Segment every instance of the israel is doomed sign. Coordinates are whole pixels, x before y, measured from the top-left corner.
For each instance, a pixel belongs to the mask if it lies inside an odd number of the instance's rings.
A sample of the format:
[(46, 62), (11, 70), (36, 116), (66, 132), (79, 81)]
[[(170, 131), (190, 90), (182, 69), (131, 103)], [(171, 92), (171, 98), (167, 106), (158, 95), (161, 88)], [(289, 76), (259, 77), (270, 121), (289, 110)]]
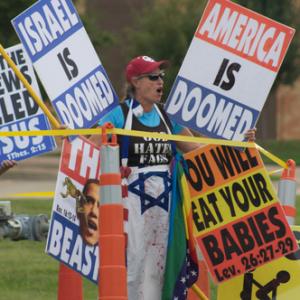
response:
[(78, 15), (71, 1), (67, 0), (62, 0), (52, 1), (46, 0), (44, 1), (39, 1), (17, 17), (12, 21), (15, 29), (29, 56), (55, 108), (62, 123), (66, 124), (71, 128), (88, 128), (95, 124), (99, 119), (111, 109), (118, 104), (118, 99), (114, 90), (109, 81), (106, 73), (97, 55)]

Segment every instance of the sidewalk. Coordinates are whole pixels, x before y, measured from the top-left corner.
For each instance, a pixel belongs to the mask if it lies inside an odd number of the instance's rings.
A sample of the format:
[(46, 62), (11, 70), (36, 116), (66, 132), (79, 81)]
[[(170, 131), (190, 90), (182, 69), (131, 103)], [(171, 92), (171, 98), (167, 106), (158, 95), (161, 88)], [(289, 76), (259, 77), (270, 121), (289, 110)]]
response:
[(45, 192), (54, 192), (55, 188), (59, 165), (59, 155), (52, 155), (46, 154), (40, 156), (31, 158), (27, 160), (18, 162), (18, 165), (11, 169), (0, 177), (0, 198), (2, 199), (11, 195), (22, 193)]

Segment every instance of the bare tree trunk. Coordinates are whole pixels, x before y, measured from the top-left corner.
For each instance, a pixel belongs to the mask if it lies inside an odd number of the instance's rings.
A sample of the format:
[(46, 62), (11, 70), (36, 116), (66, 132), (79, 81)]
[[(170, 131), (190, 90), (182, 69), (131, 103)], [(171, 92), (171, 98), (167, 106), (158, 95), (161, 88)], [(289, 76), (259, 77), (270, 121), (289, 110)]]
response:
[(273, 88), (270, 93), (264, 106), (259, 118), (257, 125), (256, 124), (257, 130), (257, 138), (260, 139), (276, 139), (277, 137), (277, 120), (276, 116), (277, 112), (277, 107), (276, 88)]
[(82, 15), (86, 14), (87, 5), (86, 1), (87, 2), (86, 0), (76, 0), (75, 3), (76, 8), (79, 14)]

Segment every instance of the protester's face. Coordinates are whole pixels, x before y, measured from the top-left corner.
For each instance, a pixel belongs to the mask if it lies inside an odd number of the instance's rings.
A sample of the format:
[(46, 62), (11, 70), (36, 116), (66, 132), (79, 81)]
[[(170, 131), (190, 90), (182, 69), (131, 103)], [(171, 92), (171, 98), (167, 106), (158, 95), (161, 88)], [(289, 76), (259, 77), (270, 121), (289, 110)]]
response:
[(152, 103), (156, 103), (160, 102), (161, 99), (163, 94), (163, 79), (159, 76), (157, 76), (164, 73), (158, 68), (149, 74), (145, 74), (139, 77), (138, 77), (134, 80), (134, 84), (136, 93), (136, 98), (141, 100), (144, 101)]
[(99, 236), (98, 224), (98, 220), (99, 210), (98, 212), (99, 204), (99, 197), (100, 199), (99, 190), (99, 185), (94, 183), (90, 183), (85, 194), (87, 201), (83, 206), (83, 213), (79, 214), (80, 229), (82, 237), (85, 242), (90, 245), (94, 245), (98, 242)]

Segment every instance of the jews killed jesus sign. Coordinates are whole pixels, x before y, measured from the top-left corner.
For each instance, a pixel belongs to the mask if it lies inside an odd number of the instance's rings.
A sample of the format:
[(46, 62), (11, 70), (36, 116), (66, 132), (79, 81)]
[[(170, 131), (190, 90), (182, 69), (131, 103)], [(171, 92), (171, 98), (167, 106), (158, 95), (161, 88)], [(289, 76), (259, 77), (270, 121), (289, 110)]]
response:
[(257, 150), (247, 148), (244, 153), (231, 147), (219, 146), (207, 146), (184, 155), (186, 168), (186, 174), (191, 200), (194, 236), (197, 240), (209, 269), (215, 281), (221, 282), (254, 269), (270, 261), (295, 251), (298, 247), (294, 236), (288, 224), (281, 206), (277, 198), (273, 187)]
[(230, 1), (212, 0), (208, 3), (171, 91), (166, 104), (166, 110), (170, 118), (209, 137), (240, 141), (244, 139), (243, 133), (249, 129), (254, 127), (283, 60), (295, 30), (240, 6)]
[(100, 169), (100, 150), (87, 140), (81, 137), (70, 143), (65, 138), (63, 146), (58, 176), (57, 180), (50, 227), (47, 241), (46, 252), (72, 269), (96, 283), (98, 277), (99, 255), (98, 241), (99, 237), (98, 216), (98, 205), (100, 196), (98, 180)]
[[(0, 55), (0, 130), (5, 132), (14, 131), (46, 130), (50, 128), (48, 120), (42, 111), (29, 94), (27, 90), (23, 85), (14, 72), (8, 65), (4, 58)], [(55, 141), (52, 137), (32, 136), (34, 137), (22, 136), (14, 137), (1, 137), (0, 142), (0, 161), (8, 159), (11, 160), (22, 160), (51, 151), (56, 147)], [(9, 48), (5, 50), (38, 95), (40, 94), (38, 86), (31, 62), (21, 44)]]
[(110, 83), (106, 73), (95, 51), (79, 17), (71, 1), (67, 0), (48, 1), (39, 1), (14, 19), (12, 22), (17, 33), (27, 52), (33, 63), (35, 69), (53, 105), (57, 112), (61, 122), (67, 125), (71, 128), (88, 128), (96, 124), (99, 119), (111, 109), (118, 104), (118, 99)]

